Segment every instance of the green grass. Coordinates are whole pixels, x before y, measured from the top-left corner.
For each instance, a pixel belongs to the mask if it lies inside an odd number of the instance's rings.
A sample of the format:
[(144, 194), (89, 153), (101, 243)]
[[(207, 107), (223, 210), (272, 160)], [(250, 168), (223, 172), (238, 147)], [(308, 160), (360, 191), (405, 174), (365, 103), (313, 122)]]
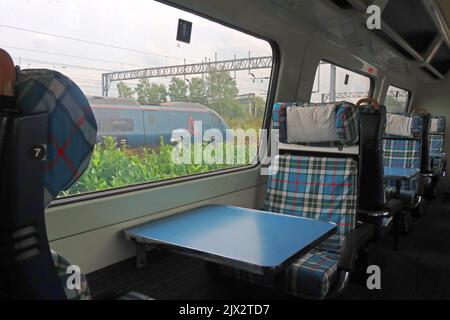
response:
[[(193, 164), (174, 164), (172, 160), (172, 151), (174, 147), (161, 142), (159, 150), (146, 148), (141, 148), (132, 150), (125, 146), (118, 148), (113, 137), (108, 137), (100, 144), (96, 145), (89, 167), (75, 184), (68, 190), (61, 193), (61, 197), (111, 189), (127, 186), (164, 180), (219, 170), (228, 168), (237, 167), (237, 165), (217, 164), (203, 164), (199, 165)], [(246, 156), (246, 163), (249, 164), (247, 149)]]

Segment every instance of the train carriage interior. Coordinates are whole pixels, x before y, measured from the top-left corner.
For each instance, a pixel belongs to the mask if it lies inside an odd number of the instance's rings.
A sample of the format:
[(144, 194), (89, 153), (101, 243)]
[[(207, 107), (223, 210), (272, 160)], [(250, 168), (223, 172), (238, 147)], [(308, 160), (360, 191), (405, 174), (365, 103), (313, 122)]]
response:
[(1, 174), (0, 245), (0, 300), (215, 300), (287, 300), (291, 301), (342, 300), (450, 300), (450, 181), (446, 171), (449, 148), (447, 121), (450, 116), (450, 0), (160, 0), (0, 0), (0, 170)]

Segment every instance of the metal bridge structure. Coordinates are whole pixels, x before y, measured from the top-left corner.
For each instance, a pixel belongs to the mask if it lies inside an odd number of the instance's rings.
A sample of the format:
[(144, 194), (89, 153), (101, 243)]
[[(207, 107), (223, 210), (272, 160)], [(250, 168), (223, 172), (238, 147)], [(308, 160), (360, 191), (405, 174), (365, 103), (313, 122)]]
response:
[(262, 57), (251, 57), (247, 58), (217, 61), (210, 61), (198, 63), (159, 67), (121, 71), (102, 74), (102, 95), (106, 97), (108, 94), (112, 82), (121, 81), (166, 77), (182, 76), (202, 74), (207, 74), (211, 72), (225, 71), (232, 72), (243, 71), (247, 70), (251, 74), (251, 70), (264, 69), (271, 69), (273, 64), (273, 58), (270, 56), (266, 56)]

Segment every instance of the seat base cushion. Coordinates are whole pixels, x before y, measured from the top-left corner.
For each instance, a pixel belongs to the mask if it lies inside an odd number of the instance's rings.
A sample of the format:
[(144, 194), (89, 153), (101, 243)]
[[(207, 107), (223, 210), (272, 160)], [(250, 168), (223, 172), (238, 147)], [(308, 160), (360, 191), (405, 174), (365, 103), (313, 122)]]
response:
[(337, 254), (325, 251), (313, 250), (294, 263), (286, 270), (285, 279), (285, 284), (286, 292), (292, 295), (310, 298), (323, 299), (328, 293), (332, 283), (336, 280), (338, 256)]
[[(303, 298), (312, 299), (322, 299), (326, 297), (329, 292), (331, 286), (335, 281), (337, 272), (338, 254), (314, 249), (295, 262), (285, 271), (284, 286), (285, 292), (291, 295)], [(257, 275), (247, 272), (227, 267), (220, 267), (220, 271), (224, 275), (235, 278), (239, 280), (266, 287), (274, 288), (274, 277)]]

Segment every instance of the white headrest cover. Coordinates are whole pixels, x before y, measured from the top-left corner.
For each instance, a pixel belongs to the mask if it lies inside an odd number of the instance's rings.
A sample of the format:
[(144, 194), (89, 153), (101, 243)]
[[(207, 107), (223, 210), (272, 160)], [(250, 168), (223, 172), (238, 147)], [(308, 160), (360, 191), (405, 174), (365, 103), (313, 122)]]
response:
[(411, 125), (412, 127), (412, 118), (407, 116), (392, 114), (388, 113), (387, 115), (386, 132), (387, 135), (390, 135), (406, 137), (413, 137), (412, 132)]
[(431, 119), (431, 124), (430, 133), (438, 133), (440, 132), (439, 127), (439, 121), (441, 120), (437, 119)]
[(316, 143), (333, 141), (337, 141), (336, 118), (336, 104), (331, 104), (323, 107), (304, 108), (300, 107), (288, 107), (287, 110), (286, 120), (287, 138), (288, 143)]

